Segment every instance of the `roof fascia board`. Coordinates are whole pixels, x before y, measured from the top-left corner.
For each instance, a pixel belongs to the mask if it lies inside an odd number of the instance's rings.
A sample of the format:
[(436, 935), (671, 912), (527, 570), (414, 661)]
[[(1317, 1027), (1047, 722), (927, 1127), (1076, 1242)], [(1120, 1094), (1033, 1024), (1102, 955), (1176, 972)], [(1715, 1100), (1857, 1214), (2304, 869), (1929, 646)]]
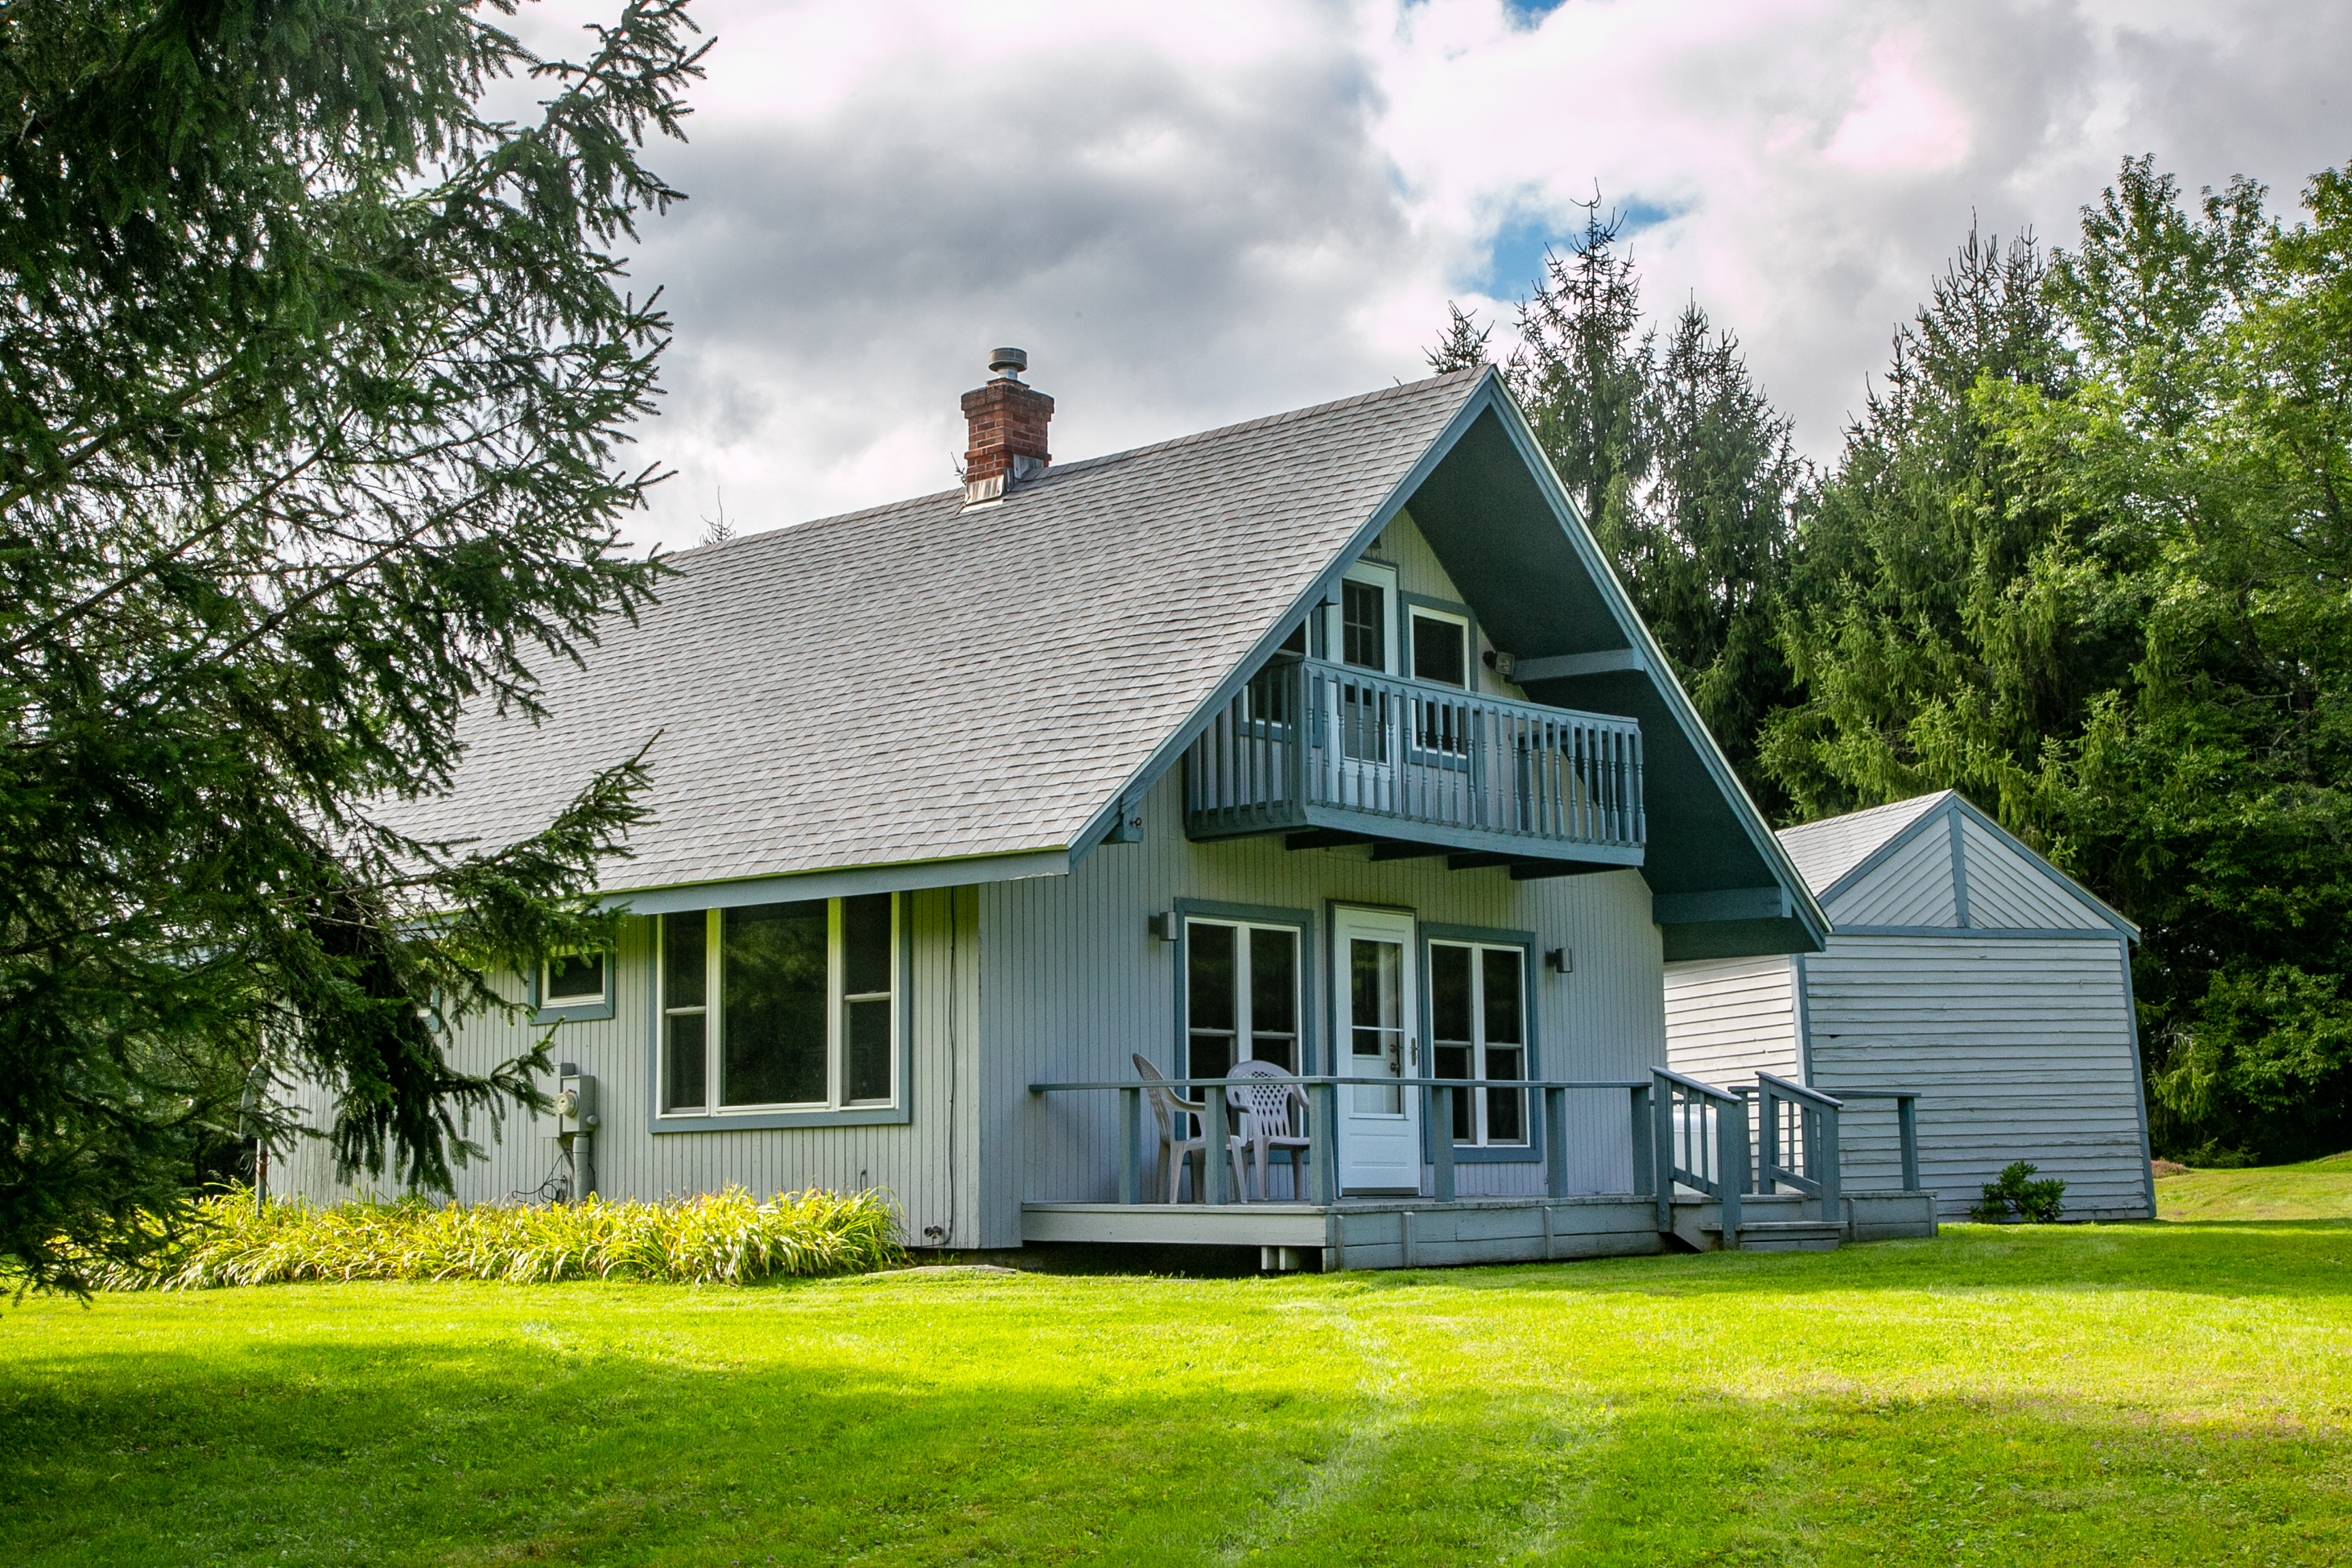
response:
[(2105, 923), (2136, 942), (2140, 937), (2140, 928), (2084, 888), (1956, 792), (1952, 799), (1958, 811), (1990, 833), (2000, 841), (2028, 858)]
[(1825, 944), (1832, 923), (1792, 860), (1779, 842), (1703, 722), (1658, 644), (1633, 607), (1630, 594), (1591, 538), (1578, 508), (1519, 409), (1489, 372), (1491, 404), (1498, 409), (1503, 426), (1549, 502), (1564, 534), (1616, 619), (1630, 646), (1640, 651), (1649, 668), (1645, 672), (1732, 810), (1755, 849), (1791, 898), (1792, 914), (1821, 946)]
[(598, 899), (599, 906), (646, 915), (877, 893), (921, 890), (1069, 873), (1073, 858), (1061, 849), (851, 868), (788, 875), (604, 892)]
[(1495, 399), (1499, 379), (1491, 365), (1422, 456), (1340, 548), (1320, 574), (1198, 707), (1093, 816), (1073, 840), (1067, 856), (1072, 869), (1093, 851), (1121, 818), (1123, 803), (1141, 800), (1214, 718), (1239, 693), (1246, 679), (1318, 605), (1335, 594), (1346, 569), (1404, 507), (1413, 493)]
[(1819, 900), (1824, 906), (1841, 897), (1933, 824), (1944, 822), (1950, 813), (1952, 805), (1958, 797), (1955, 792), (1947, 791), (1948, 800), (1922, 813), (1886, 839), (1822, 892)]

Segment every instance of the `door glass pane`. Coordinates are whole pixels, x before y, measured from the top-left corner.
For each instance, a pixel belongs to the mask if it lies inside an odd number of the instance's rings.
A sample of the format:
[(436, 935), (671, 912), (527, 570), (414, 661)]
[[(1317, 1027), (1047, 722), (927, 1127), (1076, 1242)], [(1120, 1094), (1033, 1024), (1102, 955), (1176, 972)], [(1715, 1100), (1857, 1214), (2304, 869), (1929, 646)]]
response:
[(1524, 1040), (1522, 1016), (1522, 984), (1523, 953), (1517, 949), (1486, 949), (1481, 954), (1484, 985), (1486, 1038), (1488, 1043), (1522, 1044)]
[[(1524, 954), (1517, 949), (1485, 949), (1480, 953), (1483, 988), (1486, 1077), (1492, 1079), (1517, 1079), (1526, 1078), (1524, 1005)], [(1524, 1143), (1527, 1140), (1527, 1096), (1523, 1090), (1486, 1090), (1486, 1141), (1490, 1143)]]
[(1255, 1059), (1270, 1062), (1294, 1073), (1300, 1069), (1297, 1050), (1297, 935), (1293, 931), (1258, 927), (1249, 930), (1250, 1012), (1253, 1035), (1251, 1055)]
[(853, 1102), (887, 1102), (891, 1100), (894, 1060), (891, 1034), (892, 1004), (887, 998), (855, 1001), (845, 1005), (845, 1016), (847, 1098)]
[(1356, 582), (1341, 583), (1341, 605), (1343, 640), (1342, 660), (1349, 666), (1384, 671), (1388, 665), (1385, 646), (1385, 592), (1379, 585)]
[(1458, 687), (1467, 686), (1466, 627), (1452, 621), (1417, 615), (1412, 617), (1412, 675), (1420, 680)]
[(1235, 1061), (1235, 1038), (1239, 1026), (1236, 995), (1237, 972), (1236, 957), (1237, 933), (1233, 926), (1192, 921), (1186, 931), (1187, 976), (1187, 1011), (1189, 1055), (1183, 1076), (1194, 1078), (1222, 1077)]
[(701, 1007), (706, 1002), (706, 953), (707, 911), (696, 910), (664, 915), (662, 939), (664, 958), (663, 1001), (664, 1008)]
[(891, 894), (877, 894), (845, 898), (842, 901), (844, 994), (855, 996), (887, 993), (891, 988)]
[[(1349, 959), (1349, 1075), (1402, 1077), (1403, 1066), (1402, 945), (1394, 942), (1351, 938)], [(1402, 1104), (1399, 1089), (1358, 1085), (1353, 1091), (1358, 1110), (1401, 1113)]]
[(720, 1101), (727, 1106), (822, 1102), (826, 1095), (827, 902), (818, 900), (728, 910), (722, 921), (723, 1009)]
[(665, 1033), (664, 1110), (701, 1110), (706, 1108), (707, 1052), (705, 1014), (698, 1011), (668, 1016)]

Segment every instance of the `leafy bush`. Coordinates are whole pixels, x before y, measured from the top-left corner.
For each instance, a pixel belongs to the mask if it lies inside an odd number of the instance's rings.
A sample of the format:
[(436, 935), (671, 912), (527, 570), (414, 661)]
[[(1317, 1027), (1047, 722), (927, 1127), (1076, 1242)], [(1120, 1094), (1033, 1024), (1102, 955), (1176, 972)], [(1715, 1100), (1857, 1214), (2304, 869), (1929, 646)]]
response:
[(1996, 1183), (1983, 1184), (1981, 1200), (1970, 1209), (1971, 1216), (1980, 1222), (2000, 1223), (2013, 1215), (2030, 1223), (2054, 1223), (2063, 1216), (2064, 1183), (2058, 1178), (2035, 1179), (2036, 1165), (2020, 1160), (2004, 1168)]
[(589, 1201), (552, 1206), (436, 1205), (421, 1199), (353, 1202), (325, 1208), (297, 1201), (256, 1205), (250, 1192), (231, 1189), (198, 1202), (190, 1219), (164, 1234), (147, 1219), (152, 1243), (131, 1263), (93, 1250), (75, 1258), (72, 1283), (96, 1289), (184, 1289), (309, 1280), (373, 1279), (545, 1281), (591, 1278), (742, 1284), (774, 1276), (811, 1276), (871, 1270), (900, 1257), (897, 1215), (883, 1194), (809, 1191), (758, 1200), (739, 1188), (668, 1203)]

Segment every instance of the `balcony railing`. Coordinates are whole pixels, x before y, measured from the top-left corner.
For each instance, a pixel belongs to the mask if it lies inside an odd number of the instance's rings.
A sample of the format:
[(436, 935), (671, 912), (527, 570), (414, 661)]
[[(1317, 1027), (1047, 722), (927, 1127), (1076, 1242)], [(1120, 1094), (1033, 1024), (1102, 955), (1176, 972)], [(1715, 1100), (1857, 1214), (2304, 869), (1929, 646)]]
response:
[(1321, 827), (1501, 855), (1639, 865), (1645, 838), (1640, 731), (1633, 719), (1566, 710), (1404, 679), (1320, 660), (1279, 656), (1217, 715), (1187, 752), (1187, 832), (1200, 839)]

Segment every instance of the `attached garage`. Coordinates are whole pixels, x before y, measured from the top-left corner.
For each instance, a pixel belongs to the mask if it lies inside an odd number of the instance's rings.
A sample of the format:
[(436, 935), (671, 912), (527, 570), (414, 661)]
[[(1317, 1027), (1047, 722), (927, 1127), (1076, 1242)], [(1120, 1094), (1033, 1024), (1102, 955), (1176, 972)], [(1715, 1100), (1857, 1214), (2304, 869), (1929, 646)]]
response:
[[(2128, 959), (2137, 929), (1951, 791), (1786, 830), (1778, 835), (1833, 923), (1825, 952), (1814, 954), (1670, 963), (1664, 970), (1670, 1061), (1678, 1072), (1727, 1085), (1769, 1071), (1836, 1097), (1842, 1090), (1895, 1089), (1917, 1092), (1921, 1175), (1945, 1218), (1959, 1219), (2006, 1164), (2022, 1159), (2065, 1182), (2068, 1219), (2152, 1218), (2154, 1200)], [(1891, 1184), (1898, 1162), (1894, 1121), (1873, 1101), (1856, 1100), (1840, 1133), (1849, 1184)]]

